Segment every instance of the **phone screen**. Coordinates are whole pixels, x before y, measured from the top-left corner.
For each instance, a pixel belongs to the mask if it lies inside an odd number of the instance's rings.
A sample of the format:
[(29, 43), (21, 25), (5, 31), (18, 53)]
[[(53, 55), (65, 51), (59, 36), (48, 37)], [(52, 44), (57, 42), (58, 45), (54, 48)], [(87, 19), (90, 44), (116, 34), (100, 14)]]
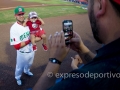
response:
[(65, 40), (66, 45), (70, 44), (70, 40), (73, 36), (73, 24), (72, 20), (64, 20), (62, 24), (63, 24), (63, 29)]

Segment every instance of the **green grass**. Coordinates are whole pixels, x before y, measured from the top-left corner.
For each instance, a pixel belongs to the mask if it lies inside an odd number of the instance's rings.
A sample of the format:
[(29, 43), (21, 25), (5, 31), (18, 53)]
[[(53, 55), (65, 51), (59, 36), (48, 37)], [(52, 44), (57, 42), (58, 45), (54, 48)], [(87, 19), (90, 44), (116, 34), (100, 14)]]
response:
[(63, 0), (17, 0), (17, 1), (30, 2), (36, 2), (44, 4), (74, 4), (71, 2), (66, 2)]
[[(86, 13), (87, 11), (82, 9), (75, 6), (51, 6), (47, 7), (39, 7), (29, 8), (25, 8), (26, 14), (25, 14), (27, 18), (28, 13), (31, 11), (36, 11), (37, 12), (39, 17), (44, 18), (53, 17), (66, 15), (73, 14), (77, 14)], [(13, 11), (15, 10), (8, 10), (6, 11), (0, 11), (0, 24), (6, 23), (10, 23), (15, 21), (14, 12)]]

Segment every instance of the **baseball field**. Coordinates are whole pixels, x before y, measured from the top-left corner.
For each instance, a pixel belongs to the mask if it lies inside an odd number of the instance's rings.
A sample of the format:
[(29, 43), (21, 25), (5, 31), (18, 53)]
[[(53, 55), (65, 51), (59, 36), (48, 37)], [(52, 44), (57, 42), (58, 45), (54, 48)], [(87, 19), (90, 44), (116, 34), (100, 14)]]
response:
[[(78, 8), (78, 5), (73, 3), (67, 2), (63, 2), (63, 0), (18, 0), (20, 1), (14, 0), (0, 0), (0, 45), (0, 90), (24, 90), (27, 88), (33, 87), (43, 72), (45, 68), (48, 61), (49, 54), (49, 50), (48, 52), (45, 52), (42, 48), (41, 43), (42, 45), (42, 41), (37, 43), (38, 50), (36, 52), (34, 62), (31, 68), (31, 72), (32, 71), (34, 75), (33, 77), (29, 77), (23, 74), (22, 77), (23, 84), (22, 86), (18, 86), (16, 83), (16, 79), (15, 81), (14, 76), (16, 61), (16, 50), (11, 46), (9, 41), (10, 39), (10, 28), (13, 23), (14, 21), (15, 23), (14, 13), (13, 11), (15, 6), (16, 6), (20, 5), (25, 7), (26, 13), (26, 18), (29, 12), (30, 11), (34, 11), (38, 12), (39, 16), (44, 20), (45, 24), (42, 28), (46, 31), (47, 38), (51, 33), (52, 35), (57, 31), (61, 31), (62, 29), (62, 21), (66, 19), (69, 19), (73, 21), (73, 25), (74, 31), (76, 31), (81, 37), (86, 46), (88, 46), (88, 48), (94, 52), (96, 52), (94, 51), (100, 47), (100, 46), (94, 39), (92, 35), (91, 29), (87, 13), (87, 11), (80, 8)], [(64, 73), (68, 72), (72, 70), (70, 66), (71, 60), (71, 58), (70, 57), (75, 55), (77, 53), (71, 50), (70, 51), (62, 64), (59, 72), (64, 72)], [(25, 1), (27, 2), (22, 2)]]

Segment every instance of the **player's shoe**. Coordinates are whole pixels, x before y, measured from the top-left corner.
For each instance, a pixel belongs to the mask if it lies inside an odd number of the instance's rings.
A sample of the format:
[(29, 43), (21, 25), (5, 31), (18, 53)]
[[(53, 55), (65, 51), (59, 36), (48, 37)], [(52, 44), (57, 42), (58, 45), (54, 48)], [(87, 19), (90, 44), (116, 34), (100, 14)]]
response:
[(24, 73), (27, 74), (29, 76), (33, 76), (33, 73), (31, 72), (26, 72), (28, 73)]
[(42, 46), (44, 50), (45, 51), (49, 50), (48, 49), (46, 44), (42, 44)]
[(21, 86), (22, 85), (22, 81), (21, 80), (17, 80), (17, 85)]
[(32, 72), (28, 72), (27, 75), (32, 76), (33, 76), (33, 73)]
[(35, 45), (33, 45), (33, 51), (37, 51), (37, 46)]

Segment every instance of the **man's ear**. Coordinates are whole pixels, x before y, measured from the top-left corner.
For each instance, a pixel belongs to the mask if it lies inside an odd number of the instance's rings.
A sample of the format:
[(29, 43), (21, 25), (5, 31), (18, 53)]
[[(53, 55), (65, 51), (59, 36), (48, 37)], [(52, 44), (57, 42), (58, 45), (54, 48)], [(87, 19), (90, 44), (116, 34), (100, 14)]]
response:
[(98, 3), (99, 6), (98, 7), (99, 9), (96, 15), (97, 15), (97, 19), (98, 18), (103, 15), (104, 15), (106, 11), (106, 7), (107, 3), (106, 5), (107, 1), (105, 0), (98, 0), (99, 4)]

